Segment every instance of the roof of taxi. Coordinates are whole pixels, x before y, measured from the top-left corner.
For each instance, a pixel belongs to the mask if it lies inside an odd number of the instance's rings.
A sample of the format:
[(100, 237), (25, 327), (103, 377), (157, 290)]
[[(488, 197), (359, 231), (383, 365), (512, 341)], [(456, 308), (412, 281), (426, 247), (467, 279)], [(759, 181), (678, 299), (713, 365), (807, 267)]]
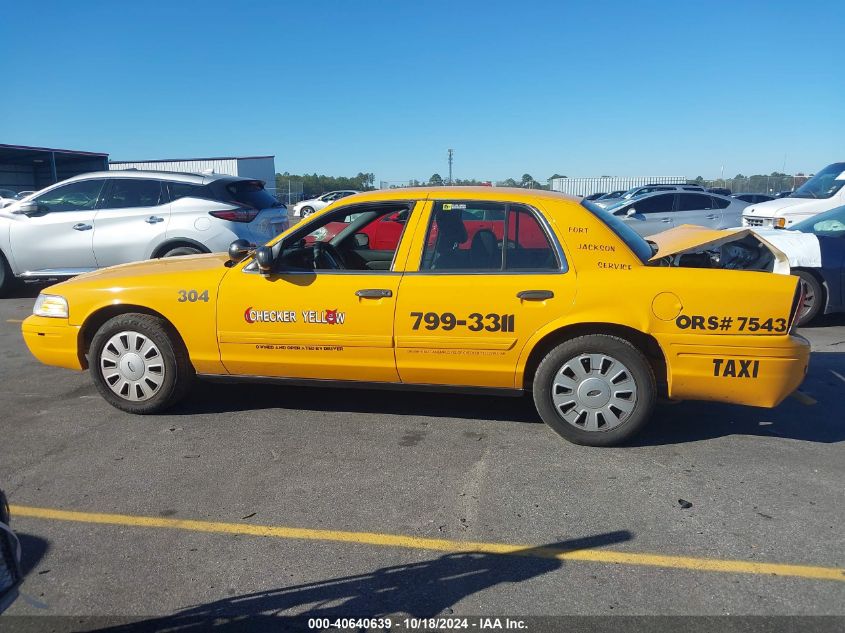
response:
[(574, 202), (581, 202), (579, 197), (559, 192), (536, 189), (527, 189), (507, 187), (467, 186), (429, 186), (421, 187), (383, 189), (359, 193), (342, 199), (342, 203), (383, 200), (438, 199), (495, 200), (499, 199), (518, 200), (547, 199), (559, 201), (564, 200)]

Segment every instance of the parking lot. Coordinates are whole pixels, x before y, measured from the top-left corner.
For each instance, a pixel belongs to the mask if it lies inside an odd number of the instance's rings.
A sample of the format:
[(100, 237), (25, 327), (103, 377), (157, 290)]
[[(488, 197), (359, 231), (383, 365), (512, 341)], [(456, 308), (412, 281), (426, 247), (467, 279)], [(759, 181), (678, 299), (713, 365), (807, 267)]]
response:
[(566, 443), (541, 423), (529, 399), (252, 385), (234, 386), (200, 384), (185, 403), (166, 416), (136, 417), (115, 410), (100, 398), (88, 376), (41, 365), (29, 355), (19, 332), (39, 287), (29, 287), (0, 302), (0, 480), (13, 505), (13, 524), (24, 546), (25, 596), (11, 607), (9, 614), (170, 616), (174, 625), (189, 617), (223, 613), (361, 617), (382, 614), (436, 615), (629, 614), (844, 614), (845, 592), (843, 511), (845, 348), (845, 320), (837, 316), (803, 332), (814, 346), (810, 372), (800, 392), (773, 410), (691, 402), (661, 405), (653, 423), (632, 447), (595, 450)]

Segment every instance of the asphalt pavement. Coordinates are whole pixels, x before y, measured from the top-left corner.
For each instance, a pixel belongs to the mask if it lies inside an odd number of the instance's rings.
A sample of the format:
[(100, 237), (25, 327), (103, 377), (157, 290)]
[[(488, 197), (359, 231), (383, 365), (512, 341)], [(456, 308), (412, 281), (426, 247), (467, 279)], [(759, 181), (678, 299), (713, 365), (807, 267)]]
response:
[(600, 450), (567, 444), (540, 422), (530, 399), (253, 385), (198, 385), (185, 403), (166, 415), (139, 418), (113, 409), (100, 398), (87, 374), (42, 366), (29, 355), (20, 333), (20, 321), (30, 312), (37, 287), (0, 301), (0, 485), (20, 512), (12, 519), (24, 545), (25, 595), (10, 608), (9, 615), (136, 616), (171, 625), (187, 617), (237, 613), (327, 617), (390, 614), (429, 615), (687, 614), (845, 615), (845, 406), (845, 318), (832, 316), (801, 332), (814, 343), (810, 370), (800, 394), (771, 410), (698, 402), (661, 404), (651, 425), (633, 446)]

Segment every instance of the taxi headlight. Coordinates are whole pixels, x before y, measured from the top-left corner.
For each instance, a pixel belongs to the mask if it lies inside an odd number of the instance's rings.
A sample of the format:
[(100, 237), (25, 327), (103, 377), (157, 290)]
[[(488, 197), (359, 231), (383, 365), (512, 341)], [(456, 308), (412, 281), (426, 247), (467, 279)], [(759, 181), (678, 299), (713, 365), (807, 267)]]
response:
[(33, 310), (33, 314), (40, 317), (63, 318), (68, 318), (68, 304), (66, 299), (62, 296), (45, 294), (40, 294), (35, 303)]

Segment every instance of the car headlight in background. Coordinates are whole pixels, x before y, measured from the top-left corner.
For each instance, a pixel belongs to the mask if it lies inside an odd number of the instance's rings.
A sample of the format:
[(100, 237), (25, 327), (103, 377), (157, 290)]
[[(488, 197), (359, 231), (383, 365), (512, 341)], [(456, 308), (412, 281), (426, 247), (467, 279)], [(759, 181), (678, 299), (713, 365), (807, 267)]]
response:
[(66, 299), (62, 296), (46, 294), (40, 294), (35, 303), (33, 310), (34, 315), (43, 317), (60, 318), (68, 318), (68, 304)]

